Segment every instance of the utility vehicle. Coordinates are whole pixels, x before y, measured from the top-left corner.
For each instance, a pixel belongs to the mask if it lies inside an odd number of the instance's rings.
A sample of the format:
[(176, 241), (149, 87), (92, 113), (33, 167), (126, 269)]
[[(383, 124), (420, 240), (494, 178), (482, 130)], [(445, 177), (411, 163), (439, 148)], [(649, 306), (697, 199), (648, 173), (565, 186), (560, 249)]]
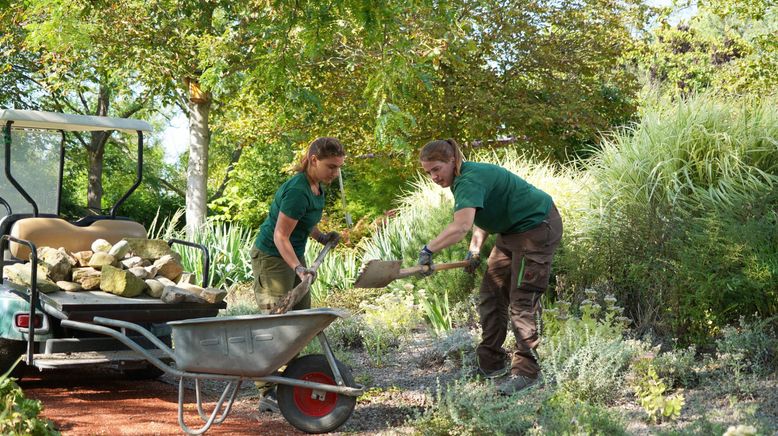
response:
[[(0, 121), (2, 128), (2, 150), (0, 157), (0, 250), (3, 266), (32, 260), (31, 266), (37, 263), (36, 248), (48, 246), (74, 252), (89, 250), (93, 241), (102, 238), (113, 244), (126, 237), (145, 238), (148, 234), (143, 225), (119, 214), (122, 205), (143, 181), (143, 139), (151, 130), (151, 125), (140, 120), (20, 110), (0, 109)], [(62, 321), (92, 322), (95, 316), (141, 324), (166, 344), (170, 344), (170, 321), (216, 316), (227, 304), (169, 303), (144, 295), (128, 298), (98, 291), (40, 293), (38, 287), (37, 268), (30, 267), (30, 286), (23, 286), (0, 279), (0, 374), (4, 373), (23, 355), (22, 363), (15, 368), (15, 377), (34, 368), (41, 370), (106, 365), (133, 377), (148, 378), (160, 375), (161, 371), (148, 363), (144, 356), (127, 348), (116, 339), (63, 326)], [(117, 131), (137, 139), (137, 168), (134, 182), (110, 209), (71, 222), (61, 216), (66, 138), (76, 132), (88, 134), (95, 131), (106, 132)], [(181, 240), (170, 240), (168, 245), (181, 244), (199, 248), (202, 252), (203, 287), (208, 281), (209, 259), (206, 247)], [(154, 348), (146, 337), (125, 331), (146, 349)]]

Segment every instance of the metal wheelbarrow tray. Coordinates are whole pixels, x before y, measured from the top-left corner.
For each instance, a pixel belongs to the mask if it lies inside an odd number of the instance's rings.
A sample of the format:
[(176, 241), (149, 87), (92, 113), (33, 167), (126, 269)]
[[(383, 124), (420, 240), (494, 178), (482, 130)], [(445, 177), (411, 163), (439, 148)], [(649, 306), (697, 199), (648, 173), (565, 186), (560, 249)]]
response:
[[(344, 423), (350, 416), (356, 404), (356, 397), (364, 393), (364, 387), (355, 383), (348, 368), (336, 360), (323, 330), (339, 317), (348, 316), (345, 311), (327, 308), (317, 308), (290, 312), (274, 315), (250, 315), (210, 318), (199, 318), (170, 322), (174, 349), (169, 348), (145, 328), (129, 322), (97, 317), (90, 323), (68, 320), (62, 321), (62, 325), (111, 336), (142, 355), (161, 370), (179, 378), (179, 394), (178, 417), (181, 428), (188, 434), (203, 434), (213, 423), (222, 423), (230, 411), (242, 382), (249, 380), (276, 383), (280, 413), (295, 427), (309, 433), (320, 433), (332, 431)], [(205, 424), (197, 429), (191, 429), (183, 422), (184, 379), (194, 379), (198, 414)], [(223, 380), (228, 383), (209, 417), (203, 410), (199, 384), (201, 379)], [(140, 333), (176, 363), (175, 369), (156, 357), (116, 328), (130, 330)], [(319, 339), (324, 354), (293, 358), (315, 338)]]

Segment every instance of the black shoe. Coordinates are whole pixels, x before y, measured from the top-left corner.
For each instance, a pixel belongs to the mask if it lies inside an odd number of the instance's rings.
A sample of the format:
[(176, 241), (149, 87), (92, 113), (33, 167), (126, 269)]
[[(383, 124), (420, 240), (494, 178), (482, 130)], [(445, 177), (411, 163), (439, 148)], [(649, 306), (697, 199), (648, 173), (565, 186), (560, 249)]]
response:
[(270, 389), (264, 391), (260, 397), (259, 406), (259, 412), (279, 413), (278, 403), (276, 397), (276, 390), (275, 386)]

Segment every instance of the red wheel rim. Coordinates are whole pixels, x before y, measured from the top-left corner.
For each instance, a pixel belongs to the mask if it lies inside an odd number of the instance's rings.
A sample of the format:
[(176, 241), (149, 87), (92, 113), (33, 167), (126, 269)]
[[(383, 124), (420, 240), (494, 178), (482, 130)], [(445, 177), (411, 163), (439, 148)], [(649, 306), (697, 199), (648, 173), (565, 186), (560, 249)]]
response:
[[(299, 410), (307, 416), (316, 417), (322, 417), (332, 412), (335, 408), (337, 401), (337, 394), (308, 388), (295, 387), (293, 393), (294, 402)], [(319, 372), (307, 374), (299, 379), (306, 381), (331, 385), (335, 385), (333, 378), (326, 374)], [(324, 398), (320, 398), (323, 394)]]

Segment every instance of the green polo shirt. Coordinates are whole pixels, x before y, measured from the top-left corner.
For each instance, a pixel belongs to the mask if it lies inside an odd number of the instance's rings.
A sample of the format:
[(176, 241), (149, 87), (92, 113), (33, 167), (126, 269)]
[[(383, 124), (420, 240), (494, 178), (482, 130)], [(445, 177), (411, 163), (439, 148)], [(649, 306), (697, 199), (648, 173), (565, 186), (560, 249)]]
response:
[(319, 186), (321, 194), (317, 196), (312, 191), (305, 174), (301, 172), (290, 178), (278, 189), (272, 202), (268, 216), (261, 226), (255, 241), (255, 246), (264, 252), (274, 256), (281, 256), (273, 240), (273, 235), (280, 211), (298, 221), (290, 236), (290, 242), (298, 258), (303, 259), (307, 240), (314, 226), (320, 221), (325, 203), (325, 195), (321, 185)]
[(544, 220), (553, 202), (551, 196), (504, 168), (493, 164), (472, 162), (463, 162), (460, 175), (455, 177), (451, 188), (455, 201), (454, 211), (472, 207), (476, 209), (474, 224), (489, 233), (507, 234), (520, 233), (535, 227)]

